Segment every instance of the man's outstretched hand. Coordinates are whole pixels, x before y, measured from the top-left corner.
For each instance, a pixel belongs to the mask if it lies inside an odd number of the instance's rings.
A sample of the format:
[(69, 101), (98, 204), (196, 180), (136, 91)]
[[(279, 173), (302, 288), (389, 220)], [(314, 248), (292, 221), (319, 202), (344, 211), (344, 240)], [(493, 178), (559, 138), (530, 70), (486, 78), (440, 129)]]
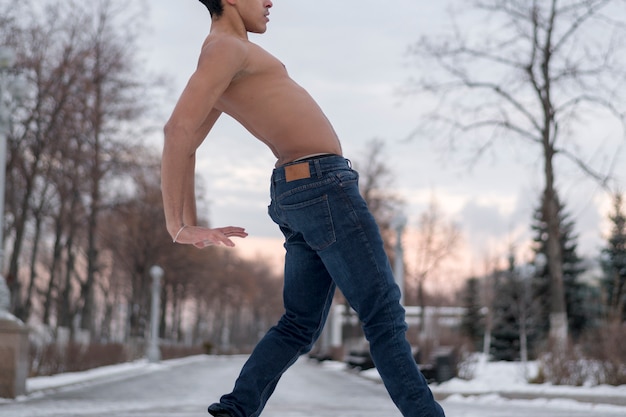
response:
[(192, 244), (196, 247), (201, 249), (209, 246), (218, 245), (224, 245), (228, 247), (234, 247), (235, 243), (230, 238), (235, 237), (244, 238), (248, 236), (248, 234), (244, 228), (231, 226), (227, 227), (209, 229), (204, 227), (194, 226), (184, 226), (177, 236), (175, 240), (176, 243), (185, 244)]

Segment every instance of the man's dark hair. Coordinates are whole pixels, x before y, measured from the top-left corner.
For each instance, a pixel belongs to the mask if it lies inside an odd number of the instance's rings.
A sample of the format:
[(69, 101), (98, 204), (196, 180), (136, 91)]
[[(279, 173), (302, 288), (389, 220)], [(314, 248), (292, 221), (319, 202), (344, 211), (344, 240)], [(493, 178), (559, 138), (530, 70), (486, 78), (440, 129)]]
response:
[(221, 16), (224, 10), (223, 3), (222, 5), (222, 0), (199, 0), (200, 2), (206, 6), (210, 13), (212, 17), (217, 17)]

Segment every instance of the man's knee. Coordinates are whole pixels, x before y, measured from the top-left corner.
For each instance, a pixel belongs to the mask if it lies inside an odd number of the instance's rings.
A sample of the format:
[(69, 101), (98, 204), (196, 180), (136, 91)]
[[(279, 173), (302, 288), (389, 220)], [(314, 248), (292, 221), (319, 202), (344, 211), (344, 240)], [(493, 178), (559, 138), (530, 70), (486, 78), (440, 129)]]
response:
[(273, 329), (275, 331), (281, 335), (281, 338), (288, 340), (293, 344), (297, 345), (299, 350), (304, 354), (309, 352), (312, 348), (320, 333), (321, 325), (312, 323), (308, 324), (302, 320), (284, 315)]

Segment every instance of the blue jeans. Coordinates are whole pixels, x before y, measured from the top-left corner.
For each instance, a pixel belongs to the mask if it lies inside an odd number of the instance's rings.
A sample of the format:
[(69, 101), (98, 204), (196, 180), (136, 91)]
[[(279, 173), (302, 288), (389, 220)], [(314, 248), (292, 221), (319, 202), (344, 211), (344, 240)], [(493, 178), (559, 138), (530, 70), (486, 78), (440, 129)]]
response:
[(272, 175), (270, 216), (279, 226), (285, 237), (284, 315), (256, 346), (237, 379), (233, 392), (222, 397), (220, 402), (209, 407), (209, 412), (227, 411), (234, 417), (258, 417), (283, 374), (301, 355), (310, 351), (321, 332), (330, 309), (337, 285), (361, 320), (374, 362), (393, 401), (405, 417), (444, 417), (444, 412), (436, 402), (412, 355), (411, 348), (406, 339), (405, 311), (400, 304), (400, 290), (394, 280), (378, 227), (358, 190), (358, 174), (343, 157), (332, 155), (290, 164), (275, 169)]

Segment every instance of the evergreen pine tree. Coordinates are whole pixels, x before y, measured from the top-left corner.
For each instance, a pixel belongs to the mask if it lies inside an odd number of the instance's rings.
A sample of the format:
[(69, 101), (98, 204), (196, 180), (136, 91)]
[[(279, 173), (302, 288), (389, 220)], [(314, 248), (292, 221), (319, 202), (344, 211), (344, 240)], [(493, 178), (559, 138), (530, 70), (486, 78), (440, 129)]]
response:
[(495, 297), (492, 304), (493, 312), (493, 322), (490, 354), (496, 360), (514, 361), (520, 358), (520, 332), (518, 308), (517, 307), (521, 301), (523, 294), (519, 287), (519, 281), (516, 274), (514, 256), (509, 256), (509, 266), (507, 270), (495, 273), (494, 291)]
[(603, 289), (606, 294), (607, 311), (610, 319), (625, 321), (626, 317), (626, 216), (623, 210), (623, 194), (617, 193), (614, 197), (614, 211), (609, 217), (612, 223), (612, 230), (607, 242), (607, 247), (602, 250), (603, 257), (602, 264), (604, 275), (602, 282)]
[(462, 319), (461, 328), (462, 334), (468, 338), (472, 342), (472, 346), (475, 350), (479, 350), (484, 332), (484, 321), (481, 315), (481, 310), (480, 283), (479, 279), (474, 277), (467, 280), (462, 295), (462, 303), (466, 310), (466, 312)]
[[(590, 302), (593, 292), (589, 286), (579, 281), (579, 277), (584, 271), (581, 260), (577, 252), (578, 238), (574, 230), (575, 223), (565, 211), (563, 204), (559, 203), (560, 241), (563, 255), (563, 280), (568, 321), (569, 332), (574, 339), (578, 338), (586, 327), (590, 326), (592, 321), (592, 306)], [(538, 326), (534, 329), (535, 337), (528, 342), (532, 346), (536, 346), (538, 342), (546, 339), (549, 332), (550, 292), (550, 279), (548, 266), (544, 265), (535, 272), (533, 280), (533, 292), (535, 320), (532, 321)], [(541, 254), (547, 258), (547, 229), (546, 222), (543, 216), (540, 204), (534, 215), (534, 221), (531, 227), (535, 234), (534, 240), (535, 244), (534, 250), (536, 255)]]

